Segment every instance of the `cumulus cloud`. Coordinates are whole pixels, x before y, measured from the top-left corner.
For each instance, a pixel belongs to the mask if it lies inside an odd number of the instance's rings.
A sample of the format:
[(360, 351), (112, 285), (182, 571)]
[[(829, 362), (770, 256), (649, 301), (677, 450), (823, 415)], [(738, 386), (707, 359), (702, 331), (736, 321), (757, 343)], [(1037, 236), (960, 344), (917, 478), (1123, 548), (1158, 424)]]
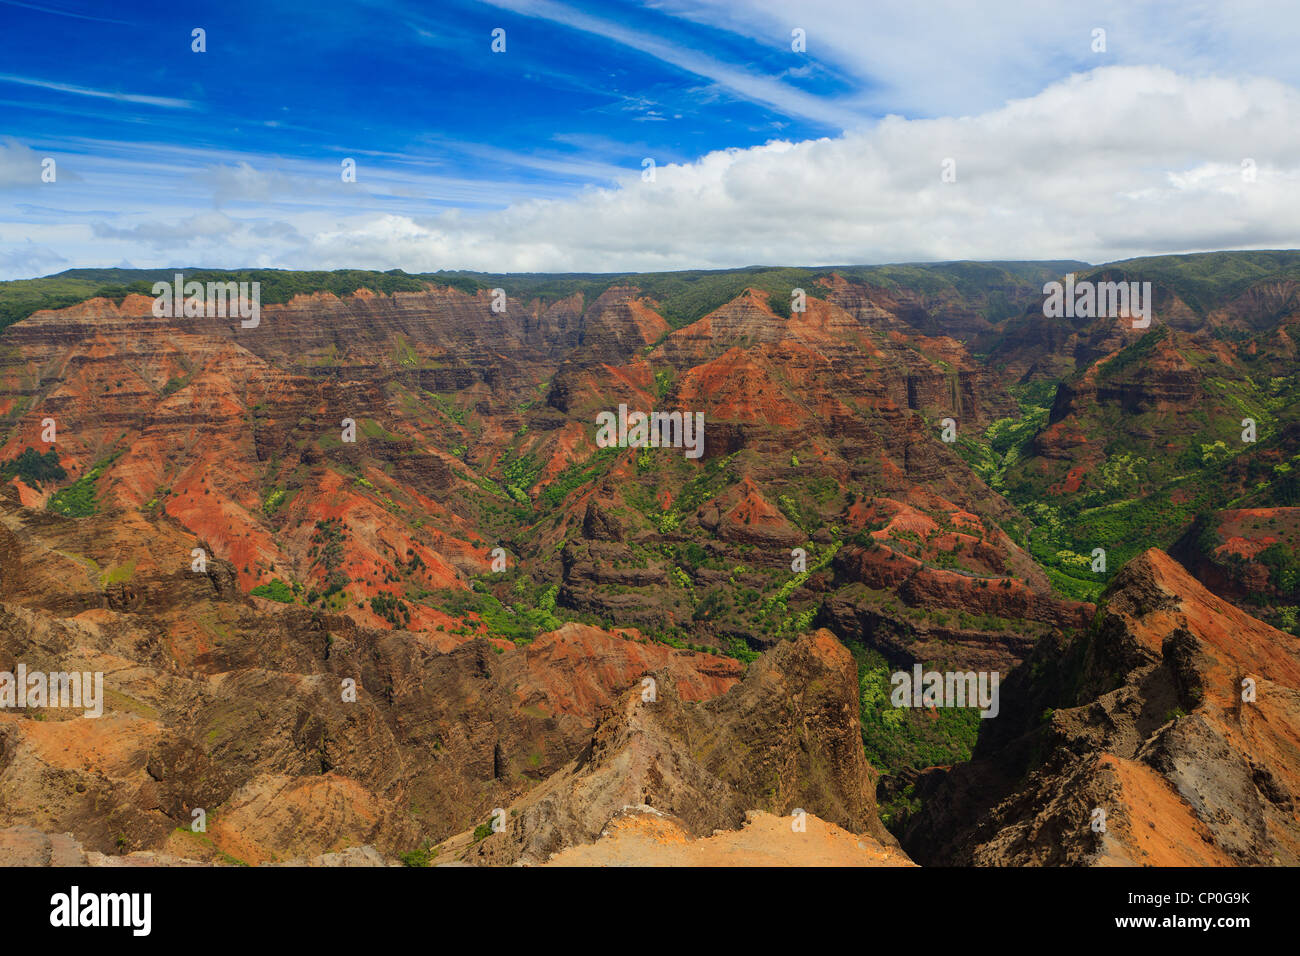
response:
[(158, 248), (185, 246), (207, 239), (227, 237), (238, 228), (243, 227), (221, 212), (213, 211), (199, 213), (174, 222), (151, 222), (139, 224), (128, 228), (117, 228), (103, 222), (92, 223), (92, 230), (95, 237), (101, 239), (122, 239), (146, 242)]
[(43, 157), (21, 143), (11, 138), (6, 138), (0, 145), (0, 188), (11, 187), (29, 186), (40, 181), (42, 169), (41, 164)]
[[(1183, 77), (1165, 69), (1115, 66), (1073, 76), (1035, 95), (975, 117), (913, 120), (889, 116), (870, 130), (826, 139), (710, 153), (695, 163), (658, 167), (653, 183), (631, 176), (614, 188), (588, 190), (574, 199), (523, 202), (491, 214), (448, 213), (439, 217), (380, 216), (309, 234), (294, 263), (397, 265), (409, 269), (466, 268), (495, 271), (656, 269), (736, 266), (757, 263), (820, 264), (954, 258), (1082, 258), (1098, 261), (1143, 254), (1212, 248), (1300, 245), (1300, 91), (1275, 81)], [(956, 182), (942, 182), (944, 160), (953, 160)], [(1254, 166), (1253, 182), (1242, 171), (1246, 159)]]
[(28, 275), (47, 274), (67, 264), (68, 260), (49, 248), (35, 245), (30, 240), (15, 248), (6, 250), (0, 249), (0, 274)]
[[(304, 208), (257, 204), (259, 193), (287, 188), (234, 166), (207, 182), (215, 200), (241, 195), (240, 215), (219, 211), (186, 215), (98, 223), (82, 243), (60, 244), (34, 227), (25, 233), (85, 265), (128, 258), (142, 265), (172, 265), (171, 248), (185, 248), (187, 261), (219, 266), (261, 265), (293, 268), (472, 269), (486, 271), (609, 271), (731, 267), (754, 264), (817, 265), (966, 258), (1078, 258), (1098, 262), (1138, 255), (1213, 249), (1300, 247), (1300, 90), (1276, 80), (1183, 75), (1155, 67), (1108, 67), (1070, 76), (1035, 94), (973, 116), (925, 119), (888, 116), (872, 127), (835, 137), (713, 152), (691, 163), (658, 166), (652, 183), (631, 170), (611, 188), (588, 188), (567, 199), (532, 199), (490, 211), (456, 210), (421, 216), (417, 204), (358, 208), (353, 198)], [(955, 182), (943, 182), (944, 163), (951, 160)]]

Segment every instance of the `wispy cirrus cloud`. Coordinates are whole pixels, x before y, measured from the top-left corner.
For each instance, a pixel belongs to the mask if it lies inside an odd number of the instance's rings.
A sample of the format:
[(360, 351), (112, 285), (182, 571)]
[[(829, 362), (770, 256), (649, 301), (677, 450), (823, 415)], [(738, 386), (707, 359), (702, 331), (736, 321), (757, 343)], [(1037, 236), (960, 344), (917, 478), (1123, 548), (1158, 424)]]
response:
[[(1165, 66), (1187, 74), (1260, 75), (1300, 84), (1300, 58), (1295, 55), (1295, 4), (1289, 0), (1158, 0), (1142, 4), (1119, 0), (1035, 0), (1031, 3), (972, 3), (967, 0), (932, 0), (921, 6), (913, 0), (875, 0), (871, 3), (813, 0), (656, 0), (655, 8), (669, 18), (742, 36), (770, 49), (786, 47), (792, 27), (806, 30), (808, 60), (827, 64), (860, 83), (864, 109), (913, 116), (957, 116), (983, 112), (1013, 98), (1029, 96), (1070, 74), (1111, 65)], [(1097, 49), (1095, 30), (1104, 30), (1105, 49)]]
[(38, 88), (73, 95), (111, 100), (119, 102), (173, 109), (196, 109), (197, 105), (190, 100), (174, 98), (96, 89), (37, 78), (5, 74), (0, 74), (0, 82)]
[(837, 98), (809, 93), (784, 83), (772, 76), (709, 55), (697, 49), (669, 42), (651, 33), (626, 27), (614, 20), (590, 14), (580, 9), (551, 0), (486, 0), (493, 6), (524, 16), (546, 20), (631, 49), (697, 77), (710, 81), (739, 98), (769, 107), (785, 115), (801, 117), (837, 129), (860, 127), (870, 121), (870, 113)]
[(129, 25), (127, 21), (110, 18), (96, 16), (75, 11), (15, 0), (0, 0), (0, 5), (10, 6), (52, 15), (94, 22)]

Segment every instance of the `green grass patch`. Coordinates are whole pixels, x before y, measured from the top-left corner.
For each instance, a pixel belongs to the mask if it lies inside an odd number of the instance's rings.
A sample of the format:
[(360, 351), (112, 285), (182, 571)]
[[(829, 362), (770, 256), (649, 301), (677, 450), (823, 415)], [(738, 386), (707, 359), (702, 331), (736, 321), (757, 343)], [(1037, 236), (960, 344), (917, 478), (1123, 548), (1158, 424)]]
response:
[(295, 597), (293, 589), (281, 579), (273, 579), (270, 583), (255, 586), (250, 593), (254, 596), (282, 603), (294, 603)]
[(47, 510), (70, 517), (89, 517), (97, 512), (97, 500), (95, 494), (95, 484), (111, 464), (121, 454), (119, 452), (99, 462), (88, 472), (72, 484), (52, 495), (47, 504)]

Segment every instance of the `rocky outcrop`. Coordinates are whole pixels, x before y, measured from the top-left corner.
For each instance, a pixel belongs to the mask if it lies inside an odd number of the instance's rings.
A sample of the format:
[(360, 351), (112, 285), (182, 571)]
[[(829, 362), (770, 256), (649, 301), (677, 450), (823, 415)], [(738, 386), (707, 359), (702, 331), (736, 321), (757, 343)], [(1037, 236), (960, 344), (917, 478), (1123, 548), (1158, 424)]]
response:
[[(215, 865), (235, 865), (235, 860), (212, 849), (201, 833), (194, 832), (175, 838), (180, 845), (186, 842), (197, 852), (196, 858), (149, 850), (109, 854), (86, 850), (71, 834), (44, 833), (27, 825), (0, 829), (0, 865), (16, 867), (63, 867), (74, 866), (97, 867), (177, 867)], [(395, 859), (383, 856), (374, 846), (364, 845), (321, 854), (308, 858), (300, 857), (264, 865), (303, 867), (377, 867), (398, 865)]]
[(482, 863), (542, 862), (565, 847), (594, 842), (624, 807), (645, 805), (672, 816), (695, 838), (742, 827), (747, 810), (759, 809), (781, 816), (800, 810), (887, 844), (894, 842), (879, 823), (874, 804), (874, 774), (863, 755), (858, 720), (856, 667), (848, 651), (825, 630), (783, 643), (753, 665), (742, 682), (713, 700), (693, 704), (683, 700), (670, 675), (621, 695), (577, 759), (505, 809), (498, 832), (461, 835), (443, 845), (438, 856)]
[(622, 524), (613, 512), (595, 501), (590, 501), (584, 515), (582, 528), (584, 537), (590, 540), (599, 541), (621, 541), (624, 533)]
[[(1300, 600), (1300, 576), (1297, 572), (1294, 544), (1300, 540), (1300, 507), (1252, 507), (1227, 509), (1200, 516), (1171, 549), (1171, 554), (1212, 591), (1257, 614), (1268, 610), (1259, 606), (1265, 601), (1286, 607)], [(1289, 464), (1283, 473), (1289, 478)]]
[(544, 866), (685, 866), (740, 867), (913, 866), (898, 848), (881, 844), (869, 836), (851, 833), (808, 813), (798, 818), (777, 816), (761, 811), (747, 811), (743, 829), (736, 831), (717, 831), (711, 836), (693, 839), (679, 820), (649, 807), (630, 807), (615, 816), (594, 844), (575, 846), (555, 854)]
[(1150, 341), (1142, 343), (1146, 351), (1139, 362), (1123, 364), (1122, 360), (1102, 363), (1089, 374), (1061, 383), (1050, 413), (1049, 425), (1079, 414), (1096, 405), (1114, 406), (1129, 414), (1183, 410), (1203, 395), (1201, 385), (1204, 376), (1178, 348), (1179, 341), (1167, 327), (1152, 331)]
[(1074, 640), (1043, 641), (1002, 689), (1002, 715), (983, 728), (973, 763), (930, 774), (916, 786), (925, 808), (909, 827), (903, 843), (920, 862), (990, 865), (1295, 865), (1300, 858), (1300, 830), (1294, 813), (1300, 782), (1300, 653), (1293, 637), (1269, 627), (1207, 591), (1165, 553), (1152, 549), (1127, 564), (1104, 594), (1090, 631)]
[[(921, 663), (1006, 673), (1023, 660), (1042, 636), (1055, 632), (1073, 633), (1086, 626), (1094, 610), (1094, 605), (1055, 598), (1043, 582), (1031, 589), (1021, 577), (1008, 573), (993, 578), (988, 572), (1008, 567), (1009, 548), (993, 555), (981, 574), (933, 567), (921, 560), (879, 544), (865, 546), (849, 545), (839, 550), (833, 562), (834, 581), (826, 585), (827, 593), (816, 620), (845, 640), (870, 646), (901, 667)], [(974, 539), (965, 554), (977, 556), (985, 545)], [(998, 627), (997, 622), (1015, 622)]]

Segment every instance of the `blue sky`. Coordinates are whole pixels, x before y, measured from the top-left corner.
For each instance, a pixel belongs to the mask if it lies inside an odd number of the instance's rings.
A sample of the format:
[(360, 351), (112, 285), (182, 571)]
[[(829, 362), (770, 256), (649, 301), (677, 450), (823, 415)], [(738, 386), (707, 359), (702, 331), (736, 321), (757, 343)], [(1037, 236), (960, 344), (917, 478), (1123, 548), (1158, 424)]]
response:
[[(186, 13), (167, 2), (76, 3), (71, 0), (5, 0), (0, 106), (5, 112), (5, 133), (39, 152), (75, 156), (70, 168), (91, 170), (98, 156), (146, 161), (159, 144), (227, 161), (240, 154), (268, 171), (296, 160), (335, 168), (345, 156), (357, 159), (362, 183), (379, 171), (433, 186), (416, 196), (387, 195), (395, 208), (502, 206), (521, 198), (563, 196), (589, 183), (609, 184), (651, 156), (659, 163), (688, 161), (714, 149), (756, 145), (781, 136), (803, 139), (840, 132), (826, 117), (787, 113), (650, 54), (571, 25), (483, 3), (300, 3), (271, 0), (206, 5), (202, 13)], [(697, 55), (807, 98), (806, 113), (854, 86), (849, 77), (787, 49), (624, 3), (599, 8), (564, 7), (562, 11), (590, 17), (593, 29), (607, 23), (687, 56)], [(207, 53), (192, 52), (191, 30), (207, 30)], [(491, 52), (492, 30), (506, 29), (506, 53)]]
[[(496, 2), (231, 2), (216, 4), (70, 0), (0, 0), (0, 279), (92, 265), (169, 265), (590, 270), (973, 257), (1105, 257), (1206, 247), (1295, 244), (1296, 106), (1300, 61), (1293, 50), (1300, 16), (1282, 3), (1062, 3), (1004, 4), (735, 0), (663, 0), (650, 4), (507, 0)], [(939, 164), (950, 157), (959, 171), (955, 183), (939, 183)], [(345, 156), (357, 160), (357, 183), (338, 177)], [(57, 161), (56, 182), (41, 182), (41, 159)], [(1095, 128), (1083, 133), (1063, 121), (1073, 110)], [(191, 52), (193, 28), (206, 30), (206, 53)], [(1260, 174), (1243, 184), (1238, 168), (1248, 157)], [(807, 51), (791, 51), (793, 28), (805, 30)], [(495, 28), (506, 30), (506, 52), (490, 51)], [(653, 183), (640, 175), (646, 156), (658, 165)]]

